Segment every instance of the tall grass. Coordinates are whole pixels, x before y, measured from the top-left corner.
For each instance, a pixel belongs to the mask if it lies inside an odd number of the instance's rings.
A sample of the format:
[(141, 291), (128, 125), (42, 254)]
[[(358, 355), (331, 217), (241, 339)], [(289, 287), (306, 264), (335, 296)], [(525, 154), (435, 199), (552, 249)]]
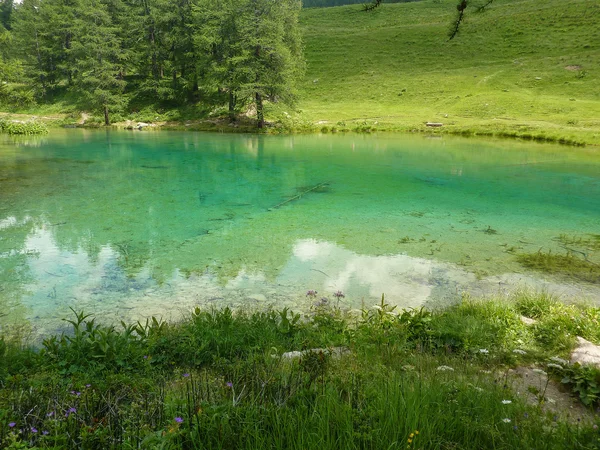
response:
[[(579, 330), (590, 339), (599, 341), (598, 308), (565, 305), (550, 297), (523, 293), (509, 302), (464, 300), (461, 304), (440, 311), (418, 310), (396, 311), (384, 301), (356, 316), (322, 304), (303, 316), (286, 311), (236, 312), (230, 310), (194, 311), (180, 323), (171, 324), (156, 320), (117, 327), (102, 325), (83, 313), (74, 312), (69, 333), (46, 339), (41, 349), (28, 348), (9, 338), (0, 341), (0, 446), (7, 448), (35, 448), (312, 449), (437, 449), (460, 448), (534, 449), (597, 448), (599, 435), (592, 423), (576, 423), (546, 414), (539, 404), (530, 405), (512, 388), (507, 369), (518, 364), (545, 366), (549, 357), (566, 353), (567, 336)], [(557, 377), (571, 377), (567, 384), (592, 407), (599, 403), (592, 388), (599, 373), (572, 366), (554, 370)], [(567, 328), (551, 326), (564, 311), (577, 319)], [(533, 315), (538, 321), (534, 327), (525, 327), (518, 315)], [(304, 350), (300, 357), (292, 358), (283, 353), (294, 350)], [(346, 352), (330, 352), (327, 347), (344, 345)]]

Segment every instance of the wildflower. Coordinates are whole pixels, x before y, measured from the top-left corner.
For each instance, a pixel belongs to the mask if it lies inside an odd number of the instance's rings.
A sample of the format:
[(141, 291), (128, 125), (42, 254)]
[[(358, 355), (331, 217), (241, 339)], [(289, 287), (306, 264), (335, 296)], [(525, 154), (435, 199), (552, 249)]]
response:
[(91, 384), (86, 384), (85, 386), (86, 388), (90, 388), (91, 386)]
[(511, 419), (507, 418), (505, 418), (501, 420), (505, 423), (510, 423), (511, 421)]
[(473, 388), (479, 392), (483, 392), (484, 390), (483, 388), (476, 386)]
[(454, 369), (452, 367), (444, 365), (437, 367), (436, 371), (454, 371)]
[(547, 366), (548, 368), (552, 368), (561, 370), (564, 368), (561, 365), (552, 363), (548, 363)]
[(45, 415), (48, 417), (53, 417), (55, 413), (56, 412), (52, 411), (48, 413)]
[(145, 359), (148, 359), (148, 355), (144, 355), (143, 358), (143, 359), (147, 360)]
[(232, 388), (233, 388), (233, 386), (232, 382), (227, 382), (226, 385), (227, 387)]
[(480, 370), (481, 373), (487, 374), (491, 374), (493, 372), (489, 370)]
[(412, 439), (408, 438), (410, 439), (407, 439), (407, 441), (409, 444), (412, 443)]
[(527, 352), (523, 350), (519, 349), (515, 349), (514, 348), (513, 353), (521, 355), (523, 355), (527, 354)]
[(71, 391), (71, 394), (77, 396), (78, 398), (81, 394), (81, 392), (73, 391)]
[(598, 425), (596, 424), (594, 424), (593, 427), (594, 430), (597, 430), (598, 429)]
[(13, 428), (17, 425), (16, 424), (15, 422), (11, 422), (7, 425), (11, 428)]
[(345, 298), (345, 296), (342, 292), (342, 291), (339, 290), (332, 295), (338, 299), (343, 298)]
[(516, 425), (514, 425), (513, 428), (515, 431), (518, 430), (518, 426)]
[(513, 402), (510, 400), (502, 400), (502, 404), (510, 404)]
[(479, 349), (479, 353), (484, 354), (488, 354), (489, 352), (489, 350), (488, 350), (484, 348), (485, 349)]
[(418, 435), (419, 433), (419, 431), (417, 430), (415, 430), (415, 435)]
[(183, 423), (183, 418), (179, 417), (175, 417), (175, 422), (179, 423)]
[(35, 427), (31, 427), (31, 432), (33, 433), (37, 433), (38, 431)]
[(524, 413), (524, 418), (528, 418), (529, 417), (528, 413)]
[(308, 290), (306, 294), (306, 296), (313, 298), (316, 297), (317, 293), (317, 291), (315, 290)]
[(46, 430), (44, 430), (43, 432), (42, 430), (42, 435), (44, 435), (44, 436), (49, 434), (50, 433)]
[(184, 378), (187, 378), (191, 375), (189, 373), (185, 373), (182, 375)]

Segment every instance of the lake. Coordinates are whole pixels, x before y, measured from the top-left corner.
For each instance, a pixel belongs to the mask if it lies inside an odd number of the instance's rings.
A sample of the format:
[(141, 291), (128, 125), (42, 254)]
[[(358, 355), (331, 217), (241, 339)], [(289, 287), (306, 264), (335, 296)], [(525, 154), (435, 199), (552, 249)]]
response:
[(600, 151), (530, 142), (384, 134), (360, 135), (257, 136), (182, 132), (131, 132), (111, 130), (58, 130), (45, 137), (0, 138), (0, 326), (24, 325), (40, 336), (56, 331), (73, 309), (89, 312), (106, 321), (136, 320), (155, 315), (174, 320), (195, 306), (308, 309), (314, 300), (305, 295), (310, 288), (335, 303), (334, 292), (344, 292), (340, 305), (349, 308), (372, 307), (384, 292), (388, 302), (405, 308), (453, 303), (466, 293), (477, 296), (505, 296), (518, 289), (546, 290), (567, 299), (581, 298), (600, 303), (600, 285), (531, 271), (518, 264), (517, 255), (539, 251), (585, 251), (590, 261), (600, 263), (600, 255), (565, 243), (600, 234)]

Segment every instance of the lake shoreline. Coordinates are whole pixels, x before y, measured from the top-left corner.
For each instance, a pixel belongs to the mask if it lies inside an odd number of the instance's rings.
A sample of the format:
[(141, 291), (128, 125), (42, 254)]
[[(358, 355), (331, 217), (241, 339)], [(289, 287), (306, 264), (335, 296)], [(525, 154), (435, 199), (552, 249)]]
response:
[(264, 129), (257, 129), (254, 120), (243, 117), (232, 123), (226, 118), (204, 119), (198, 120), (145, 122), (130, 120), (114, 123), (108, 126), (95, 122), (86, 122), (69, 120), (67, 114), (24, 114), (5, 112), (0, 112), (0, 118), (27, 121), (38, 120), (50, 128), (121, 129), (136, 131), (184, 131), (258, 134), (287, 134), (291, 135), (308, 134), (346, 134), (350, 133), (363, 134), (370, 134), (379, 132), (405, 134), (424, 134), (434, 136), (457, 136), (471, 138), (488, 138), (553, 143), (573, 147), (600, 147), (600, 142), (596, 137), (598, 133), (587, 136), (595, 130), (572, 130), (548, 126), (526, 131), (514, 127), (498, 126), (484, 122), (469, 126), (451, 124), (433, 128), (425, 123), (410, 123), (396, 122), (382, 123), (373, 119), (358, 119), (341, 125), (331, 125), (329, 121), (304, 122), (300, 125), (275, 121), (268, 121)]

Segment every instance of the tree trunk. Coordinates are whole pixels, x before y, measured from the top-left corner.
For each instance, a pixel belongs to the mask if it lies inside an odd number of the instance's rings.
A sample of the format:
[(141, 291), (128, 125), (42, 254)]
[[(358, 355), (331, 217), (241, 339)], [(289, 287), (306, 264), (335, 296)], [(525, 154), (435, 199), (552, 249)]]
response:
[(258, 91), (255, 95), (257, 114), (257, 127), (260, 129), (264, 128), (265, 123), (264, 116), (263, 101), (262, 96)]
[(229, 93), (229, 118), (230, 122), (234, 122), (236, 121), (235, 110), (236, 98), (232, 90), (230, 90)]
[(104, 105), (104, 113), (105, 125), (108, 126), (110, 125), (109, 113), (108, 106), (106, 105)]

